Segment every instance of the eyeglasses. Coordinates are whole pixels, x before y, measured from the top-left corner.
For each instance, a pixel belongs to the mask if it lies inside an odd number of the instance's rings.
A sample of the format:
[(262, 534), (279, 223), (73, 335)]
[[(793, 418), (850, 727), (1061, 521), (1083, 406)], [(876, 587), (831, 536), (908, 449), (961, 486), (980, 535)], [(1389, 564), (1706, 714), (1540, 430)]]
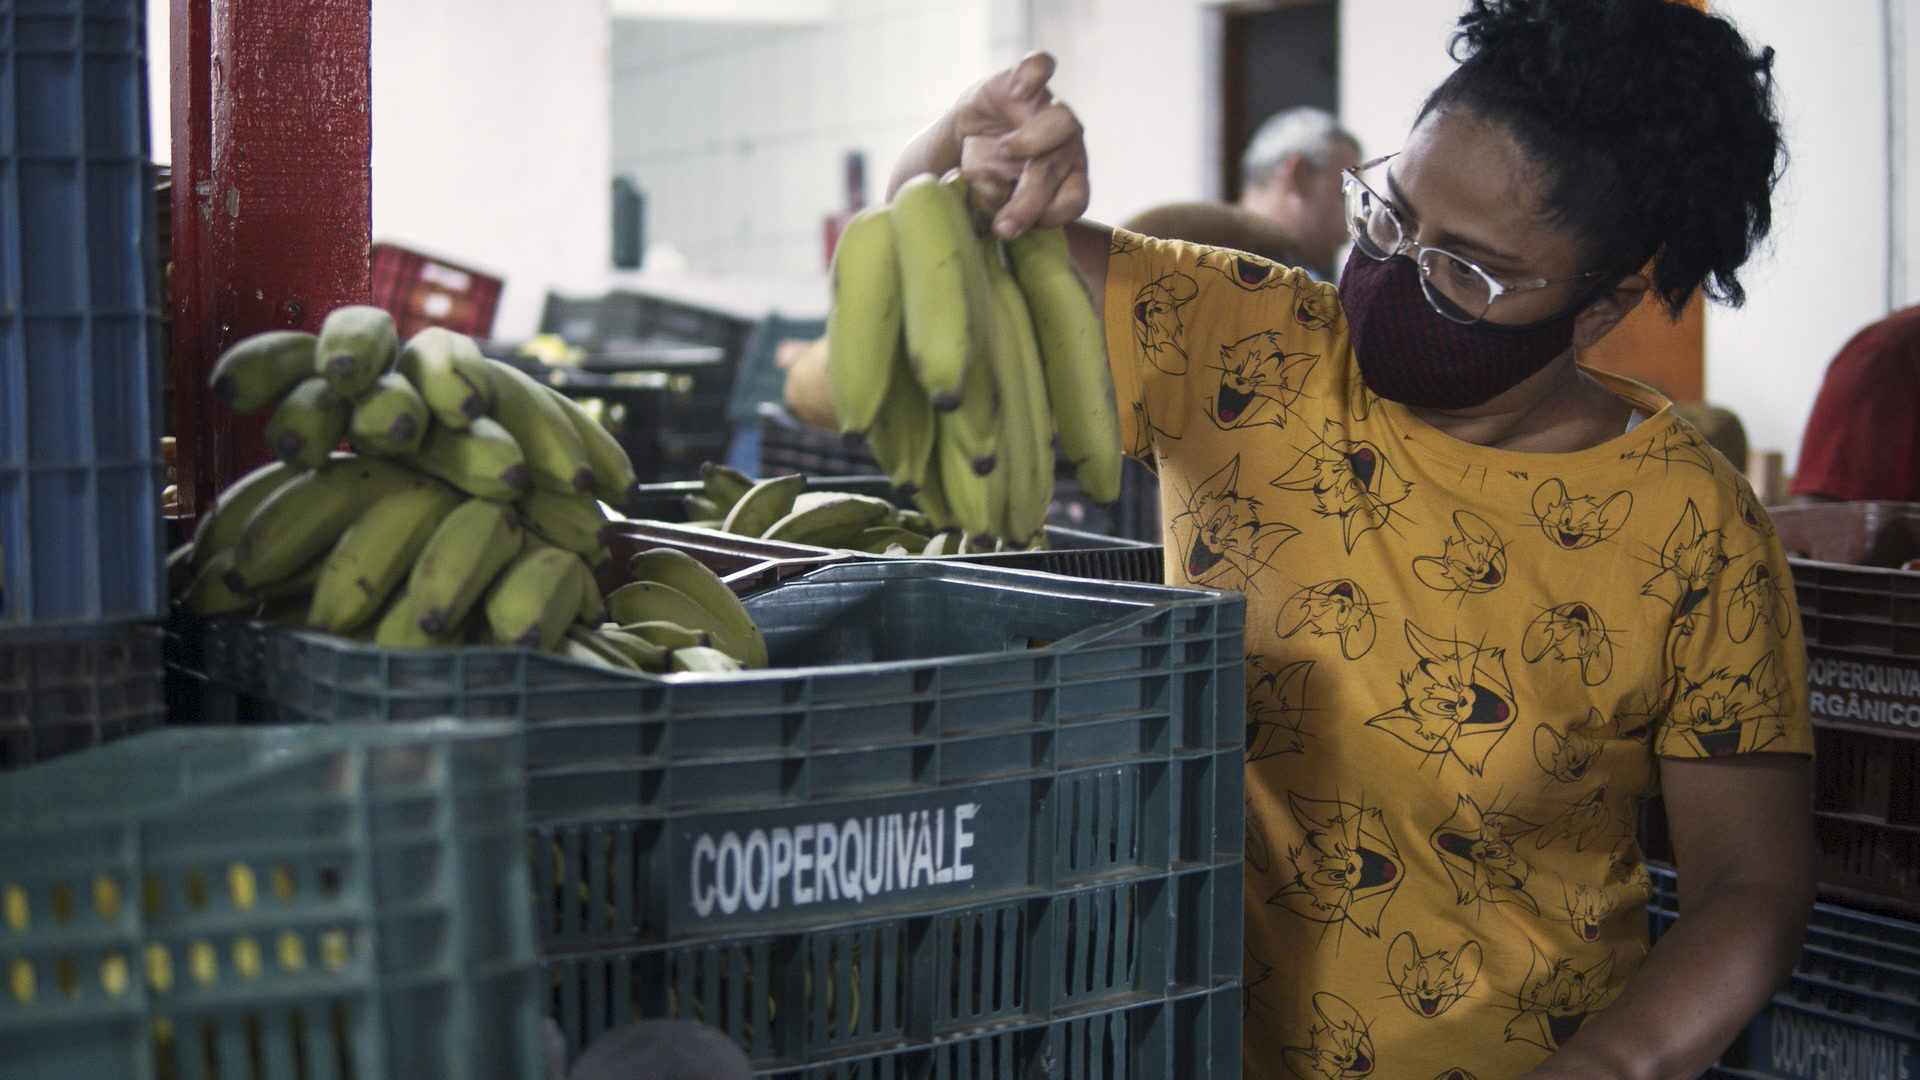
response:
[(1436, 311), (1455, 323), (1472, 324), (1483, 320), (1494, 302), (1503, 295), (1532, 290), (1564, 282), (1601, 277), (1601, 272), (1504, 284), (1474, 262), (1444, 250), (1414, 243), (1392, 203), (1361, 179), (1360, 173), (1382, 165), (1398, 154), (1388, 154), (1344, 171), (1343, 183), (1346, 223), (1356, 247), (1364, 254), (1380, 262), (1408, 253), (1417, 266), (1423, 292)]

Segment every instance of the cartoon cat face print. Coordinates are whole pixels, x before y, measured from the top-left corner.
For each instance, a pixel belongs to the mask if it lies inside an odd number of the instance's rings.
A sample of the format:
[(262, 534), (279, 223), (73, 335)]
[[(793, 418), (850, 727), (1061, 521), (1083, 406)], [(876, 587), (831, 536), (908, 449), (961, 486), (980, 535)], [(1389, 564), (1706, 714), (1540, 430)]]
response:
[(1338, 311), (1331, 287), (1308, 284), (1297, 287), (1292, 307), (1293, 317), (1296, 324), (1308, 331), (1317, 331), (1329, 328), (1333, 323)]
[(1315, 662), (1303, 659), (1271, 669), (1257, 661), (1250, 661), (1246, 727), (1246, 760), (1254, 761), (1282, 754), (1304, 752), (1306, 736), (1300, 728), (1308, 711), (1306, 684)]
[(1238, 490), (1239, 456), (1235, 456), (1227, 465), (1203, 482), (1186, 501), (1186, 509), (1168, 524), (1184, 555), (1187, 581), (1216, 587), (1244, 589), (1255, 572), (1269, 564), (1277, 549), (1299, 531), (1288, 525), (1267, 519), (1260, 503)]
[(1370, 1036), (1370, 1024), (1346, 1001), (1330, 993), (1314, 993), (1311, 1001), (1316, 1020), (1309, 1029), (1305, 1046), (1287, 1046), (1283, 1051), (1283, 1058), (1298, 1080), (1358, 1080), (1371, 1074), (1375, 1065), (1373, 1045)]
[(1606, 681), (1611, 673), (1614, 661), (1614, 646), (1604, 620), (1590, 603), (1576, 601), (1555, 606), (1544, 611), (1529, 624), (1522, 641), (1522, 656), (1528, 663), (1538, 663), (1550, 655), (1555, 661), (1577, 664), (1584, 685), (1597, 686)]
[(1336, 926), (1351, 925), (1368, 937), (1377, 936), (1381, 912), (1404, 877), (1401, 859), (1378, 809), (1344, 801), (1311, 799), (1295, 794), (1288, 796), (1292, 815), (1305, 834), (1300, 844), (1289, 848), (1279, 867), (1289, 880), (1267, 901), (1311, 921)]
[(1356, 582), (1349, 579), (1333, 579), (1299, 590), (1283, 604), (1276, 623), (1276, 631), (1282, 639), (1290, 638), (1304, 629), (1313, 637), (1333, 637), (1338, 639), (1341, 655), (1349, 660), (1359, 659), (1371, 649), (1376, 636), (1377, 616), (1365, 590)]
[(1458, 511), (1451, 515), (1456, 531), (1444, 541), (1442, 553), (1437, 556), (1420, 556), (1413, 559), (1412, 566), (1417, 578), (1430, 589), (1464, 595), (1489, 592), (1505, 582), (1507, 565), (1506, 546), (1499, 533), (1483, 519), (1467, 511)]
[(1606, 833), (1609, 822), (1606, 803), (1606, 787), (1602, 784), (1566, 808), (1563, 812), (1534, 834), (1533, 844), (1537, 851), (1559, 842), (1571, 842), (1576, 851), (1583, 851), (1598, 837)]
[(1707, 596), (1715, 579), (1730, 561), (1724, 552), (1721, 531), (1707, 529), (1695, 503), (1690, 498), (1657, 557), (1658, 572), (1643, 585), (1642, 595), (1655, 596), (1670, 603), (1676, 618), (1688, 617)]
[(1407, 498), (1412, 488), (1372, 442), (1343, 440), (1309, 449), (1283, 475), (1271, 482), (1275, 487), (1311, 493), (1315, 501), (1314, 513), (1340, 521), (1345, 549), (1351, 554), (1356, 537), (1389, 524), (1398, 512), (1396, 507)]
[(1424, 952), (1412, 932), (1402, 932), (1390, 944), (1386, 961), (1389, 980), (1403, 1004), (1418, 1017), (1431, 1018), (1441, 1015), (1471, 991), (1478, 977), (1482, 961), (1482, 949), (1478, 942), (1469, 940), (1450, 951), (1440, 949), (1430, 953)]
[(1406, 624), (1406, 639), (1418, 658), (1412, 668), (1403, 672), (1400, 681), (1404, 697), (1400, 707), (1365, 721), (1429, 756), (1456, 762), (1477, 777), (1494, 747), (1519, 718), (1502, 650), (1428, 635), (1410, 622)]
[(1756, 560), (1747, 570), (1729, 596), (1726, 622), (1731, 640), (1737, 644), (1744, 644), (1763, 626), (1770, 628), (1774, 634), (1785, 638), (1792, 628), (1792, 607), (1772, 569), (1765, 560)]
[(1132, 309), (1132, 318), (1136, 339), (1149, 363), (1162, 372), (1176, 375), (1185, 374), (1188, 364), (1185, 340), (1185, 326), (1178, 310), (1197, 295), (1197, 285), (1190, 276), (1175, 272), (1146, 285), (1136, 295)]
[(1517, 1014), (1506, 1027), (1506, 1040), (1532, 1043), (1550, 1051), (1558, 1050), (1580, 1029), (1588, 1015), (1600, 1008), (1610, 996), (1609, 981), (1614, 958), (1612, 954), (1584, 969), (1568, 958), (1550, 960), (1533, 945), (1534, 954), (1527, 977), (1513, 996)]
[(1250, 291), (1260, 291), (1288, 285), (1288, 277), (1279, 265), (1264, 258), (1228, 248), (1209, 248), (1204, 251), (1197, 262), (1199, 266), (1219, 272), (1238, 287)]
[(1628, 491), (1615, 492), (1602, 501), (1588, 495), (1570, 496), (1562, 480), (1549, 479), (1534, 490), (1531, 501), (1533, 515), (1547, 539), (1563, 550), (1582, 550), (1612, 538), (1624, 524), (1631, 512), (1632, 496)]
[(1286, 352), (1278, 335), (1268, 330), (1221, 347), (1219, 361), (1214, 367), (1220, 376), (1217, 390), (1207, 407), (1208, 416), (1220, 429), (1229, 430), (1267, 423), (1284, 428), (1294, 404), (1301, 395), (1305, 379), (1319, 358), (1316, 354)]
[(1456, 901), (1463, 905), (1477, 903), (1513, 903), (1537, 915), (1539, 905), (1525, 889), (1533, 867), (1520, 856), (1515, 843), (1539, 827), (1507, 813), (1482, 809), (1471, 797), (1458, 794), (1454, 815), (1436, 829), (1429, 839), (1456, 890)]
[(1715, 757), (1761, 750), (1786, 738), (1785, 718), (1792, 702), (1784, 673), (1774, 653), (1768, 652), (1743, 674), (1719, 670), (1695, 680), (1685, 676), (1669, 723), (1705, 755)]

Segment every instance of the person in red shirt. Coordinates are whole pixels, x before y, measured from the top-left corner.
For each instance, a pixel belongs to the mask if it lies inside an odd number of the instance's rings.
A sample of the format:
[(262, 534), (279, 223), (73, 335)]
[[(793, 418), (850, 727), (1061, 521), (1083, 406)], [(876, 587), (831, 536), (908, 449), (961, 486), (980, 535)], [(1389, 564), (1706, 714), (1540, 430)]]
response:
[(1803, 434), (1797, 468), (1789, 489), (1799, 501), (1920, 501), (1920, 305), (1900, 310), (1862, 329), (1839, 351), (1828, 367)]

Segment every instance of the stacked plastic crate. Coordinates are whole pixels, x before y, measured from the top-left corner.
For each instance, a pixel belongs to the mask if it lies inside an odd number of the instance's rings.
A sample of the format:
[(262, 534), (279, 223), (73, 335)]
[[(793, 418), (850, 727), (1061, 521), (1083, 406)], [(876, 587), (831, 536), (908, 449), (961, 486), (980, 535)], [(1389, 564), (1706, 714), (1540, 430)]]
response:
[(575, 1047), (635, 1016), (687, 1015), (718, 1026), (745, 1047), (761, 1075), (805, 1077), (1230, 1077), (1238, 1067), (1244, 712), (1243, 599), (1235, 594), (1102, 582), (925, 560), (830, 565), (746, 598), (775, 666), (732, 675), (633, 676), (521, 650), (478, 648), (409, 653), (240, 623), (203, 625), (195, 658), (208, 691), (228, 693), (235, 718), (351, 722), (442, 715), (509, 718), (526, 722), (533, 896), (550, 1009)]
[(135, 0), (22, 0), (0, 7), (0, 769), (30, 762), (156, 724), (163, 716), (158, 618), (162, 611), (158, 376), (154, 368), (153, 215), (147, 147), (143, 4)]

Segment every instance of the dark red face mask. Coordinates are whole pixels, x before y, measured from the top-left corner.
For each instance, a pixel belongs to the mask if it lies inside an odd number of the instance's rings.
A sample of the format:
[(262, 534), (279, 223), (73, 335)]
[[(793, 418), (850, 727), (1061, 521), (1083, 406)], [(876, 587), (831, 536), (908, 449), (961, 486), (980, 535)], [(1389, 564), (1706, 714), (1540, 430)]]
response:
[(1337, 288), (1361, 376), (1374, 394), (1409, 406), (1436, 409), (1461, 409), (1481, 405), (1530, 377), (1571, 347), (1575, 316), (1605, 289), (1597, 289), (1558, 316), (1523, 326), (1455, 323), (1435, 311), (1423, 292), (1416, 263), (1404, 256), (1378, 261), (1355, 249), (1350, 254)]

